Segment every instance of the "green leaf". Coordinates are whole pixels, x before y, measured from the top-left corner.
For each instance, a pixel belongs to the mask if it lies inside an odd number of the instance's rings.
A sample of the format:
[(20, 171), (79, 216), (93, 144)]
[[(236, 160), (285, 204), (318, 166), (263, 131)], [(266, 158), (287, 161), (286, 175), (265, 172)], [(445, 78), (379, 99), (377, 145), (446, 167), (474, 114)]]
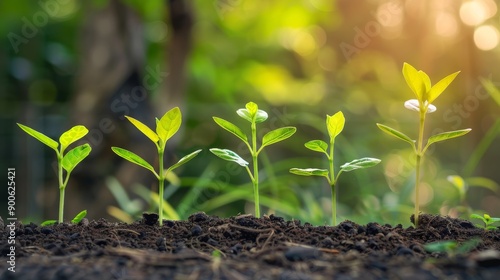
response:
[(88, 130), (85, 126), (81, 125), (78, 125), (73, 127), (69, 130), (65, 132), (60, 136), (59, 141), (61, 144), (61, 153), (71, 144), (85, 136), (88, 132)]
[(57, 149), (59, 145), (56, 141), (37, 131), (27, 126), (17, 123), (18, 126), (28, 134), (46, 145), (58, 152)]
[(237, 110), (237, 114), (251, 123), (255, 122), (256, 123), (260, 123), (264, 121), (268, 118), (268, 114), (264, 111), (263, 110), (259, 110), (257, 105), (253, 102), (250, 102), (246, 104), (246, 108)]
[(425, 250), (429, 252), (436, 252), (445, 253), (453, 251), (457, 246), (458, 245), (456, 241), (452, 240), (447, 240), (449, 241), (440, 241), (429, 243), (424, 245)]
[(362, 169), (374, 166), (381, 162), (381, 160), (380, 159), (372, 158), (364, 157), (366, 158), (357, 159), (350, 162), (344, 164), (340, 167), (342, 172), (347, 172), (352, 171), (358, 169)]
[(333, 139), (340, 134), (344, 127), (345, 122), (345, 118), (342, 112), (340, 111), (338, 112), (332, 116), (327, 115), (326, 124), (329, 135), (330, 138)]
[[(158, 136), (162, 139), (163, 143), (166, 143), (179, 129), (181, 125), (182, 121), (182, 115), (180, 110), (177, 106), (164, 114), (164, 116), (160, 119), (159, 124), (163, 129), (157, 129)], [(162, 133), (161, 135), (159, 134)]]
[(486, 222), (485, 218), (483, 216), (476, 214), (471, 214), (470, 217), (470, 219), (479, 219), (483, 221), (484, 222)]
[(128, 150), (117, 147), (112, 147), (111, 149), (119, 156), (146, 169), (150, 170), (157, 178), (159, 177), (152, 166), (146, 161), (142, 158), (136, 154)]
[(232, 123), (221, 118), (215, 117), (213, 117), (214, 121), (221, 127), (229, 132), (233, 134), (243, 141), (246, 142), (248, 142), (247, 137), (244, 132), (235, 125)]
[(432, 144), (438, 142), (444, 141), (450, 139), (462, 136), (466, 134), (472, 130), (470, 129), (461, 129), (463, 130), (459, 130), (441, 133), (434, 135), (429, 138), (425, 148), (424, 149), (424, 150)]
[(460, 72), (461, 71), (457, 71), (457, 72), (451, 74), (447, 76), (434, 85), (430, 90), (428, 94), (428, 102), (431, 103), (443, 92), (456, 77)]
[(415, 147), (415, 141), (413, 140), (403, 133), (398, 131), (397, 130), (382, 124), (377, 123), (377, 125), (380, 129), (388, 134), (400, 139), (404, 141), (409, 143), (414, 149)]
[(159, 139), (158, 135), (147, 126), (138, 120), (134, 118), (127, 116), (125, 116), (134, 126), (152, 141), (152, 142), (156, 143), (160, 140)]
[(199, 149), (187, 155), (182, 158), (176, 163), (168, 168), (167, 171), (171, 171), (186, 163), (198, 155), (202, 150), (203, 149)]
[(291, 168), (289, 171), (290, 173), (303, 176), (319, 176), (328, 177), (328, 175), (329, 171), (325, 169), (309, 168), (301, 169), (303, 168)]
[(64, 156), (62, 160), (62, 167), (69, 173), (84, 159), (89, 155), (92, 149), (88, 143), (81, 145), (74, 148), (67, 152)]
[(414, 67), (409, 64), (405, 62), (403, 66), (402, 72), (407, 84), (410, 88), (415, 94), (417, 98), (417, 99), (423, 103), (425, 101), (424, 97), (425, 93), (425, 84), (422, 80), (422, 74), (419, 74), (419, 73)]
[(80, 212), (72, 219), (71, 223), (76, 224), (80, 222), (87, 214), (87, 210), (84, 210)]
[(57, 223), (57, 220), (47, 220), (43, 222), (39, 225), (43, 226), (46, 226), (53, 225)]
[(239, 155), (232, 151), (227, 149), (223, 149), (213, 148), (209, 150), (215, 155), (225, 160), (235, 162), (241, 166), (246, 167), (244, 166), (248, 166), (249, 163), (240, 157)]
[(257, 113), (258, 109), (258, 105), (256, 103), (252, 102), (248, 102), (245, 106), (246, 108), (249, 112), (252, 117)]
[(311, 149), (309, 150), (320, 152), (327, 153), (328, 145), (327, 143), (321, 140), (311, 140), (304, 144), (306, 148)]
[[(420, 70), (418, 72), (424, 85), (424, 87), (423, 92), (427, 93), (431, 88), (431, 81), (429, 77), (424, 71)], [(426, 99), (426, 98), (427, 97), (423, 98)]]
[(271, 131), (265, 134), (263, 137), (261, 149), (266, 146), (282, 141), (290, 137), (296, 132), (296, 128), (294, 127), (282, 127), (284, 128), (279, 128)]

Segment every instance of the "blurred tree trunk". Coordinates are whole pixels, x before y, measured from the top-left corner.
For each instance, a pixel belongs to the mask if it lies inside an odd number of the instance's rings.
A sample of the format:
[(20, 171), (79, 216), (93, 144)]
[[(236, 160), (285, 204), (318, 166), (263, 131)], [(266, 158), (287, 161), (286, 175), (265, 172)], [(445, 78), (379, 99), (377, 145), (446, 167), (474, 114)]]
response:
[[(65, 219), (67, 220), (83, 209), (87, 209), (89, 218), (107, 217), (107, 206), (117, 204), (106, 186), (105, 180), (107, 176), (115, 176), (121, 182), (129, 196), (133, 196), (132, 187), (137, 182), (157, 191), (157, 183), (150, 172), (119, 157), (110, 150), (111, 146), (118, 146), (132, 151), (157, 166), (156, 147), (123, 117), (129, 115), (154, 128), (154, 117), (163, 115), (167, 110), (175, 106), (182, 106), (184, 98), (185, 64), (190, 51), (191, 39), (192, 13), (187, 1), (171, 0), (166, 3), (169, 9), (169, 24), (172, 30), (172, 36), (166, 47), (170, 75), (166, 75), (161, 63), (145, 66), (145, 51), (146, 47), (142, 20), (133, 8), (118, 0), (110, 0), (106, 7), (98, 9), (87, 3), (87, 16), (82, 28), (80, 47), (81, 62), (75, 90), (70, 109), (71, 125), (82, 124), (91, 130), (84, 140), (90, 143), (93, 149), (91, 155), (78, 166), (73, 173), (66, 192), (66, 204)], [(52, 202), (47, 210), (49, 217), (56, 217), (58, 193), (53, 191), (50, 197)], [(162, 91), (153, 99), (151, 95), (158, 89)]]

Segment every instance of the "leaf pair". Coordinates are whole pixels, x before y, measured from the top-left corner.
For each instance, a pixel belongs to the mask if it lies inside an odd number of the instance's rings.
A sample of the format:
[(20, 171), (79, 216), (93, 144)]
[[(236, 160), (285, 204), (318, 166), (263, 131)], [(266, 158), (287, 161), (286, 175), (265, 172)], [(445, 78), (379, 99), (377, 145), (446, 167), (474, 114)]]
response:
[[(343, 164), (340, 168), (339, 173), (344, 172), (349, 172), (358, 169), (362, 169), (371, 167), (377, 165), (381, 160), (375, 158), (371, 158), (365, 157), (366, 158), (356, 159), (350, 162)], [(328, 178), (330, 172), (326, 169), (308, 168), (303, 169), (299, 168), (291, 168), (290, 172), (297, 175), (308, 176), (322, 176)]]
[(90, 154), (91, 148), (89, 144), (84, 144), (76, 147), (64, 154), (64, 152), (68, 146), (84, 137), (88, 133), (88, 129), (84, 126), (80, 125), (75, 126), (62, 134), (59, 139), (60, 144), (54, 140), (39, 132), (27, 126), (18, 123), (17, 125), (28, 134), (51, 148), (56, 152), (58, 159), (62, 158), (61, 165), (69, 173), (85, 158)]
[[(179, 108), (175, 107), (164, 114), (164, 115), (160, 120), (156, 119), (156, 133), (147, 126), (138, 120), (129, 116), (125, 116), (133, 125), (153, 142), (157, 147), (159, 151), (164, 151), (167, 142), (179, 129), (182, 123), (182, 116)], [(117, 147), (110, 148), (118, 155), (123, 158), (152, 172), (158, 179), (162, 179), (151, 164), (138, 155), (125, 149)], [(175, 164), (165, 170), (165, 174), (188, 162), (201, 152), (201, 148), (183, 157)]]
[[(428, 139), (426, 144), (421, 153), (424, 154), (428, 147), (433, 144), (439, 142), (459, 137), (464, 135), (470, 132), (471, 130), (469, 127), (468, 129), (464, 129), (446, 132), (440, 133), (432, 136)], [(385, 125), (377, 123), (377, 125), (380, 129), (386, 133), (406, 142), (410, 144), (414, 150), (415, 153), (418, 153), (416, 145), (416, 140), (413, 140), (405, 134), (395, 129)]]
[(429, 104), (433, 102), (450, 84), (456, 77), (461, 71), (458, 71), (449, 75), (442, 79), (437, 83), (433, 86), (431, 86), (431, 82), (429, 76), (424, 72), (420, 70), (418, 71), (412, 66), (405, 62), (402, 71), (407, 84), (414, 93), (421, 104), (425, 104), (425, 100)]

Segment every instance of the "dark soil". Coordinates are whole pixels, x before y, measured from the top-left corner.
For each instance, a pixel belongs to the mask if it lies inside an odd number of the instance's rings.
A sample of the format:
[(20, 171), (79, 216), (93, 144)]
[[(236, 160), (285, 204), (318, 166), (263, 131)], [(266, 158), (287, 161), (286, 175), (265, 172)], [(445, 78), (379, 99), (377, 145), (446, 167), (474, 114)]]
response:
[[(9, 233), (4, 226), (0, 227), (1, 274), (0, 279), (242, 279), (437, 279), (500, 279), (500, 230), (488, 231), (477, 228), (469, 221), (431, 215), (421, 215), (419, 228), (373, 224), (360, 225), (347, 220), (334, 227), (303, 224), (299, 221), (288, 221), (272, 215), (258, 219), (248, 214), (225, 219), (198, 213), (189, 217), (188, 221), (165, 221), (163, 227), (158, 227), (156, 214), (144, 215), (143, 219), (133, 224), (111, 223), (104, 220), (90, 221), (84, 220), (78, 224), (60, 224), (44, 227), (33, 224), (16, 224), (16, 264), (14, 273), (7, 270), (6, 256), (10, 249), (6, 241)], [(477, 237), (480, 243), (469, 253), (448, 255), (444, 253), (429, 253), (424, 250), (424, 244), (436, 241), (453, 240), (462, 243)]]

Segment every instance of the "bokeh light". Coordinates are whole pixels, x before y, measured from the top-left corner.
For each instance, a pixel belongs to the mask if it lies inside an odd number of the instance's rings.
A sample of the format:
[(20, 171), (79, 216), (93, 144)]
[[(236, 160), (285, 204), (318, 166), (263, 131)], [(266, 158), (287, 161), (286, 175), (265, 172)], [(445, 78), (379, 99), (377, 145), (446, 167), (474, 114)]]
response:
[(499, 42), (499, 32), (497, 28), (491, 25), (485, 25), (478, 27), (474, 32), (474, 42), (477, 47), (481, 50), (486, 51), (494, 49), (498, 44)]

